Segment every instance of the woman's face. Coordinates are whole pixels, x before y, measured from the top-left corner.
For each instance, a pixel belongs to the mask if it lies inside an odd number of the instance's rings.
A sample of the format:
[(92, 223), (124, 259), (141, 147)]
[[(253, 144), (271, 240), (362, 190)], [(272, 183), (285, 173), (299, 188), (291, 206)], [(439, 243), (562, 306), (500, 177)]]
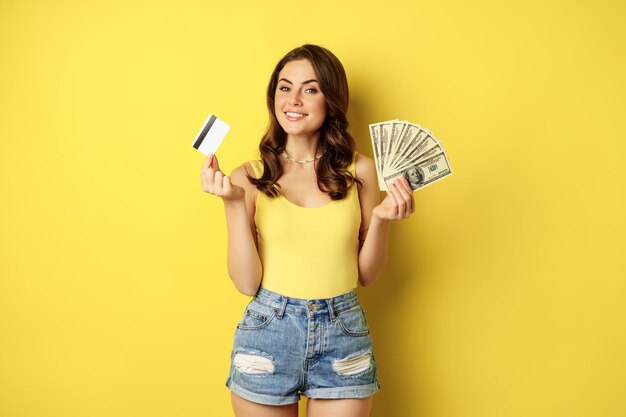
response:
[(277, 88), (275, 94), (275, 104), (274, 109), (277, 120), (288, 135), (302, 135), (307, 136), (316, 133), (323, 124), (326, 117), (327, 107), (326, 100), (322, 92), (312, 65), (307, 59), (289, 61), (279, 73)]

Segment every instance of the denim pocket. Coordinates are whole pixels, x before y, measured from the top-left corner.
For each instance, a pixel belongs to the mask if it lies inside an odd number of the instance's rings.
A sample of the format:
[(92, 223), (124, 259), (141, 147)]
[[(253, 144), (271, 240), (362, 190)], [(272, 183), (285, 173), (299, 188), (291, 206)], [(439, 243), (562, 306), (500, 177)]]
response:
[(337, 313), (337, 318), (341, 328), (344, 333), (349, 336), (365, 336), (369, 334), (369, 330), (364, 312), (360, 304), (347, 310), (341, 311)]
[(242, 318), (237, 325), (237, 328), (243, 330), (253, 330), (260, 329), (268, 325), (276, 315), (277, 311), (273, 308), (260, 303), (253, 299), (246, 307)]

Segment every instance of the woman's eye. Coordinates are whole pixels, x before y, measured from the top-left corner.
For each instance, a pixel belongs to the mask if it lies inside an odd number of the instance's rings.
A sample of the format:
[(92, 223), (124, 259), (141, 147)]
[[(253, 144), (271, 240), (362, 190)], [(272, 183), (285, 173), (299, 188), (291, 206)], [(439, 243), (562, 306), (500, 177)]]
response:
[(280, 89), (278, 90), (283, 91), (289, 91), (289, 88), (286, 86), (282, 86), (278, 88)]
[(305, 91), (312, 93), (316, 93), (317, 91), (317, 90), (313, 88), (310, 88)]

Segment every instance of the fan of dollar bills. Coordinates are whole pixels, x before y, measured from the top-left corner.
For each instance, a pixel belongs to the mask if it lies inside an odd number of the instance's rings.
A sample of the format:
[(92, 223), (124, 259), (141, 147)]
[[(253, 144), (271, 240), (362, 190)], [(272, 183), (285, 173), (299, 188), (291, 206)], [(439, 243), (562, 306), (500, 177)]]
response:
[(452, 170), (444, 148), (430, 131), (416, 124), (396, 119), (372, 124), (369, 125), (375, 162), (377, 170), (380, 190), (388, 191), (388, 185), (394, 182), (400, 176), (406, 177), (413, 191), (417, 190), (434, 183), (452, 174)]

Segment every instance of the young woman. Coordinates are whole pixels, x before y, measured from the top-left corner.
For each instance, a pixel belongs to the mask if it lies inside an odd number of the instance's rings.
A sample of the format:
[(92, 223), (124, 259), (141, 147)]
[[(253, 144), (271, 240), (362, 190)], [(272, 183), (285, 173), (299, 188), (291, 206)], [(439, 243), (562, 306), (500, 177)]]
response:
[(226, 384), (231, 391), (233, 409), (237, 416), (297, 416), (300, 395), (308, 396), (307, 416), (312, 417), (358, 417), (370, 415), (373, 394), (380, 390), (370, 332), (356, 292), (357, 285), (366, 286), (377, 280), (386, 262), (389, 221), (406, 219), (415, 210), (412, 190), (404, 176), (393, 184), (380, 204), (376, 169), (372, 159), (355, 151), (355, 141), (347, 131), (348, 86), (345, 72), (339, 60), (327, 49), (314, 45), (304, 45), (291, 51), (279, 61), (271, 76), (267, 92), (270, 126), (260, 142), (260, 160), (246, 161), (226, 176), (221, 172), (215, 154), (206, 158), (201, 171), (202, 190), (222, 198), (226, 215), (228, 234), (228, 272), (237, 290), (254, 298), (248, 304), (235, 332), (229, 375)]

